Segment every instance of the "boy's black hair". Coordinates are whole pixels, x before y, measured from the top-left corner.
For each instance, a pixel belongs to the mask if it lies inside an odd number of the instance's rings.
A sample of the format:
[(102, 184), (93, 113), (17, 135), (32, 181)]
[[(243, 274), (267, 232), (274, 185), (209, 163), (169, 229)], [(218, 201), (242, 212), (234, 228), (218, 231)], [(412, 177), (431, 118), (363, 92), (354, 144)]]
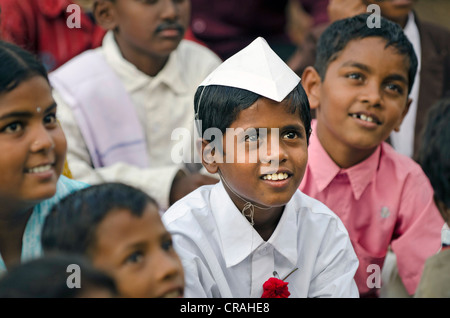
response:
[(412, 45), (399, 25), (387, 19), (380, 17), (380, 27), (368, 28), (367, 21), (370, 16), (369, 14), (362, 14), (356, 16), (334, 22), (329, 26), (320, 37), (317, 45), (316, 54), (316, 58), (314, 66), (323, 81), (327, 70), (330, 63), (337, 59), (340, 52), (344, 50), (348, 43), (353, 40), (363, 39), (369, 37), (380, 37), (386, 40), (386, 48), (392, 46), (397, 49), (399, 53), (405, 56), (409, 62), (408, 79), (408, 91), (410, 92), (414, 82), (418, 64), (417, 58)]
[[(116, 284), (112, 277), (100, 270), (93, 267), (91, 263), (82, 257), (68, 254), (55, 254), (32, 260), (26, 262), (15, 266), (0, 278), (0, 298), (70, 298), (83, 297), (91, 291), (101, 290), (105, 290), (109, 291), (112, 297), (116, 297), (118, 293)], [(67, 281), (71, 273), (67, 266), (72, 264), (78, 265), (80, 270), (80, 288), (69, 288)]]
[(427, 123), (422, 133), (418, 160), (421, 165), (423, 170), (429, 179), (434, 190), (436, 199), (444, 203), (450, 209), (450, 146), (450, 97), (440, 100), (430, 108), (427, 117)]
[(149, 203), (158, 207), (156, 201), (144, 192), (136, 188), (121, 183), (111, 182), (91, 186), (72, 193), (63, 199), (53, 207), (46, 219), (44, 225), (42, 232), (42, 246), (45, 253), (59, 251), (84, 255), (88, 255), (89, 249), (94, 247), (97, 227), (107, 214), (118, 209), (125, 209), (130, 211), (134, 216), (141, 217), (145, 208)]
[(24, 81), (25, 81), (35, 76), (41, 76), (49, 81), (46, 69), (36, 56), (14, 44), (9, 43), (4, 41), (0, 41), (0, 94), (11, 91)]
[[(203, 136), (205, 131), (209, 128), (219, 128), (223, 135), (226, 131), (236, 119), (240, 111), (245, 110), (257, 101), (262, 96), (244, 89), (218, 85), (200, 86), (197, 90), (194, 99), (194, 111), (198, 113), (198, 118), (201, 122), (201, 136)], [(309, 101), (305, 92), (300, 82), (287, 96), (283, 101), (284, 104), (293, 115), (297, 110), (304, 125), (307, 136), (306, 135), (308, 144), (311, 127), (311, 117)]]

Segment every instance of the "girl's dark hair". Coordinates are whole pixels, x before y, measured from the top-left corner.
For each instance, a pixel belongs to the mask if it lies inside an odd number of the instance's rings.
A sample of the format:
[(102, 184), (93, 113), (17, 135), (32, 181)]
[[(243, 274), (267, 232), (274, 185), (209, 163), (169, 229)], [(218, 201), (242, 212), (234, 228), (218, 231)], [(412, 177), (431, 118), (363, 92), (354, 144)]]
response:
[(0, 94), (11, 91), (17, 87), (18, 85), (34, 76), (42, 76), (48, 81), (47, 71), (41, 62), (31, 53), (23, 49), (18, 46), (4, 41), (0, 41)]
[(327, 70), (330, 63), (337, 59), (340, 52), (343, 51), (350, 41), (362, 39), (369, 37), (380, 37), (386, 40), (386, 48), (392, 46), (397, 49), (400, 54), (404, 55), (409, 63), (408, 78), (408, 91), (410, 92), (413, 85), (418, 64), (417, 58), (412, 45), (399, 25), (387, 19), (380, 17), (380, 27), (370, 28), (367, 24), (368, 19), (370, 18), (370, 14), (362, 14), (349, 18), (336, 21), (329, 26), (320, 37), (317, 45), (316, 58), (314, 66), (323, 81)]
[[(203, 135), (208, 128), (218, 128), (224, 134), (226, 131), (236, 119), (240, 111), (245, 110), (263, 96), (244, 89), (218, 85), (211, 85), (209, 86), (200, 86), (197, 90), (194, 99), (194, 111), (198, 113), (198, 118), (201, 122), (201, 130), (199, 134)], [(304, 125), (307, 136), (307, 140), (309, 143), (309, 135), (311, 127), (311, 117), (309, 101), (305, 92), (300, 82), (287, 96), (283, 101), (283, 103), (293, 115), (297, 110)]]
[(91, 186), (75, 192), (67, 196), (54, 206), (47, 217), (44, 224), (42, 235), (42, 246), (45, 253), (57, 251), (87, 255), (89, 248), (93, 247), (95, 243), (95, 234), (98, 226), (108, 213), (118, 209), (125, 209), (130, 211), (134, 216), (141, 217), (145, 208), (149, 203), (158, 207), (156, 201), (144, 192), (136, 188), (120, 183), (111, 182)]

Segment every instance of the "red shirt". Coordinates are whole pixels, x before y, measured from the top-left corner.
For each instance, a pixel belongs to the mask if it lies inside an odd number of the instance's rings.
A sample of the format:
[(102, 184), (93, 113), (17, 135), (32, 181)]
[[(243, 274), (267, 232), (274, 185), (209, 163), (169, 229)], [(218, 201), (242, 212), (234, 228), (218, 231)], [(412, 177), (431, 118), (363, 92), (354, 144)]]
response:
[(0, 0), (1, 11), (0, 34), (0, 39), (12, 42), (37, 55), (49, 72), (63, 64), (70, 59), (86, 50), (100, 46), (105, 31), (93, 22), (87, 14), (82, 11), (79, 19), (81, 28), (69, 28), (67, 22), (72, 22), (74, 17), (74, 11), (70, 10), (66, 12), (68, 6), (74, 2), (67, 0)]

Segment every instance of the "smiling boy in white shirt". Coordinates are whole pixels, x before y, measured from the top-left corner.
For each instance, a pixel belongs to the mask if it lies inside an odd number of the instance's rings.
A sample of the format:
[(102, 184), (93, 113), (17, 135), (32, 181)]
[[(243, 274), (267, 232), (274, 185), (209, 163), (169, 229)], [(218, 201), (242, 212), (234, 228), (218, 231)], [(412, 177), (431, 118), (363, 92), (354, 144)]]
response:
[[(359, 297), (353, 277), (358, 266), (358, 262), (345, 228), (339, 218), (323, 204), (303, 194), (297, 189), (304, 174), (308, 156), (307, 150), (311, 120), (308, 99), (300, 83), (300, 78), (273, 52), (264, 39), (258, 38), (247, 47), (227, 60), (205, 79), (198, 89), (194, 101), (200, 137), (202, 136), (202, 163), (207, 170), (220, 176), (221, 182), (213, 186), (203, 186), (180, 200), (164, 214), (163, 219), (174, 240), (174, 247), (182, 260), (186, 275), (186, 297), (260, 297), (268, 292), (262, 288), (264, 283), (274, 276), (288, 283), (287, 290), (273, 291), (271, 297)], [(223, 134), (208, 138), (209, 129), (215, 129)]]

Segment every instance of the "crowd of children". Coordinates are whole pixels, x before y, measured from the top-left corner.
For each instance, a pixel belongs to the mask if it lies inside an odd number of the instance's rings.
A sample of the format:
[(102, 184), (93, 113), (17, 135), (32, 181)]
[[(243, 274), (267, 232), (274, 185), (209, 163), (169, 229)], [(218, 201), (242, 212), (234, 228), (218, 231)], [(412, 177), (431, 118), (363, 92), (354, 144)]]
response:
[[(424, 82), (427, 66), (423, 43), (420, 50), (405, 28), (414, 16), (408, 8), (400, 21), (385, 3), (379, 27), (368, 27), (368, 12), (337, 19), (325, 28), (314, 47), (315, 57), (299, 74), (264, 38), (257, 35), (250, 44), (229, 54), (224, 61), (201, 41), (191, 41), (186, 36), (192, 18), (190, 0), (129, 1), (125, 0), (94, 0), (83, 18), (82, 38), (99, 26), (102, 42), (61, 56), (58, 63), (49, 65), (37, 49), (14, 40), (12, 26), (21, 31), (19, 24), (1, 15), (0, 58), (0, 297), (164, 298), (337, 297), (342, 298), (379, 297), (382, 283), (381, 275), (388, 253), (395, 254), (399, 281), (409, 297), (449, 297), (450, 195), (449, 136), (450, 95), (445, 74), (439, 95), (425, 108), (412, 104), (426, 100), (426, 90), (417, 91), (417, 81)], [(415, 157), (403, 155), (386, 141), (398, 131), (413, 106), (415, 116), (425, 119), (415, 150)], [(33, 1), (15, 2), (0, 0), (1, 10), (47, 13), (44, 25), (49, 29), (48, 14), (68, 17), (62, 8), (71, 1), (61, 0), (56, 8)], [(173, 161), (173, 151), (180, 147), (170, 134), (179, 127), (191, 132), (182, 149), (189, 149), (182, 164)], [(81, 273), (70, 281), (68, 267)], [(194, 153), (200, 154), (202, 165), (194, 163)], [(448, 55), (439, 60), (448, 68)], [(330, 1), (336, 13), (339, 1)], [(362, 0), (364, 5), (378, 2)]]

